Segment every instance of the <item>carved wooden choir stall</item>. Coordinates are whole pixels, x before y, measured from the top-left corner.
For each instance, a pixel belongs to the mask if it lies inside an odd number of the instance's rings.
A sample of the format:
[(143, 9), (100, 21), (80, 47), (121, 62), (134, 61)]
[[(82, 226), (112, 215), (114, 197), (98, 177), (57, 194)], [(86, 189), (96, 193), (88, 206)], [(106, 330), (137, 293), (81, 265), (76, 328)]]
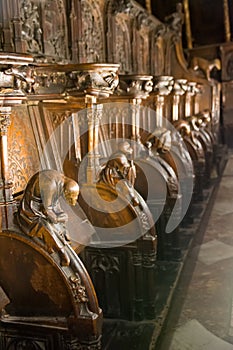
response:
[(183, 54), (181, 35), (183, 20), (182, 8), (178, 5), (177, 10), (162, 23), (133, 0), (81, 0), (0, 0), (1, 35), (0, 48), (0, 254), (0, 346), (1, 350), (26, 349), (52, 350), (57, 349), (104, 349), (103, 322), (124, 320), (135, 322), (153, 320), (153, 328), (157, 329), (156, 314), (160, 296), (159, 287), (161, 283), (158, 270), (162, 263), (182, 261), (182, 247), (180, 243), (180, 227), (190, 224), (195, 217), (195, 206), (202, 201), (204, 190), (210, 186), (213, 168), (218, 166), (219, 134), (219, 107), (220, 83), (210, 76), (211, 67), (205, 71), (206, 76), (200, 75), (200, 59), (193, 60), (189, 65)]

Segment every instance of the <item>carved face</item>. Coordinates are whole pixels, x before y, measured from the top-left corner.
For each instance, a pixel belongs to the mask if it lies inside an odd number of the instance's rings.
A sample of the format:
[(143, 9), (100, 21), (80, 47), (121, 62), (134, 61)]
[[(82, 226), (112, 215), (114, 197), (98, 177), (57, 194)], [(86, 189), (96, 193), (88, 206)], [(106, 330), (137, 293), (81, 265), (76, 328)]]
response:
[(127, 176), (130, 166), (130, 165), (126, 157), (122, 156), (123, 157), (120, 157), (116, 159), (117, 165), (117, 171), (125, 177)]
[(130, 166), (130, 164), (128, 160), (124, 154), (121, 154), (108, 161), (107, 166), (108, 168), (113, 169), (114, 169), (116, 175), (118, 176), (115, 176), (114, 181), (116, 182), (123, 178), (124, 178), (127, 176)]
[(75, 206), (76, 203), (78, 198), (79, 192), (80, 191), (64, 191), (64, 196), (68, 204), (72, 206)]
[(78, 198), (79, 192), (79, 186), (76, 182), (72, 181), (68, 181), (65, 183), (64, 190), (64, 197), (68, 204), (72, 206), (75, 206), (76, 203)]

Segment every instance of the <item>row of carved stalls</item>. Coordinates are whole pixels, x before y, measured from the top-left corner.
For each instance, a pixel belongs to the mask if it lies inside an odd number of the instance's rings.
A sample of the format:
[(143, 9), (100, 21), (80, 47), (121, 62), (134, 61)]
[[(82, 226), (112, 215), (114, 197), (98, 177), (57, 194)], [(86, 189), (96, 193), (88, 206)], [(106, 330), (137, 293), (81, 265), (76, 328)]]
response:
[[(9, 349), (26, 344), (40, 349), (71, 348), (77, 346), (99, 348), (100, 343), (102, 316), (99, 303), (105, 318), (136, 320), (154, 319), (157, 287), (157, 260), (177, 260), (181, 258), (179, 239), (179, 226), (184, 218), (190, 221), (193, 201), (202, 200), (203, 187), (208, 185), (215, 152), (218, 142), (218, 84), (199, 77), (189, 70), (182, 54), (179, 27), (161, 25), (133, 2), (121, 2), (119, 6), (109, 6), (108, 56), (108, 62), (115, 61), (121, 64), (102, 63), (68, 64), (37, 63), (31, 56), (5, 53), (1, 55), (2, 112), (1, 117), (1, 177), (2, 241), (1, 268), (2, 308), (7, 312), (2, 314), (1, 322), (2, 348)], [(41, 232), (28, 232), (23, 225), (20, 230), (12, 217), (27, 192), (25, 188), (30, 176), (40, 169), (54, 169), (77, 181), (81, 187), (78, 203), (72, 211), (66, 206), (69, 217), (67, 225), (71, 238), (71, 243), (59, 236), (59, 246), (69, 256), (69, 262), (63, 265), (59, 250), (52, 248)], [(99, 46), (92, 42), (97, 36), (91, 35), (88, 28), (85, 49), (92, 48), (85, 61), (89, 62), (97, 59), (90, 53)], [(139, 35), (133, 37), (141, 51), (135, 52), (131, 50), (129, 30), (132, 26)], [(97, 30), (96, 21), (87, 20), (88, 26)], [(157, 45), (153, 46), (144, 37), (156, 38)], [(123, 35), (123, 45), (114, 48), (113, 42), (118, 42)], [(30, 52), (35, 38), (26, 40)], [(142, 24), (131, 20), (135, 11)], [(93, 284), (78, 255), (79, 254), (92, 279)], [(98, 13), (95, 2), (93, 17)], [(83, 7), (88, 6), (89, 2), (80, 2)], [(46, 234), (54, 234), (54, 226)], [(46, 40), (40, 47), (46, 48)], [(74, 1), (72, 11), (77, 9)], [(23, 274), (23, 278), (19, 281), (18, 276)], [(37, 14), (38, 6), (32, 12)], [(53, 55), (47, 55), (48, 61)], [(32, 339), (36, 333), (37, 339)]]
[[(204, 186), (207, 186), (213, 164), (214, 148), (217, 144), (215, 131), (209, 112), (184, 114), (184, 108), (189, 111), (198, 106), (199, 89), (193, 90), (195, 83), (164, 76), (154, 78), (150, 76), (119, 76), (121, 82), (116, 90), (118, 65), (106, 64), (88, 64), (83, 65), (53, 65), (30, 67), (36, 74), (38, 85), (34, 85), (34, 92), (23, 95), (12, 91), (1, 98), (10, 106), (2, 107), (2, 213), (2, 238), (6, 239), (10, 233), (10, 247), (3, 245), (2, 266), (8, 266), (9, 270), (1, 269), (2, 287), (7, 296), (15, 296), (6, 311), (15, 313), (15, 323), (28, 322), (28, 313), (33, 315), (29, 322), (38, 322), (48, 326), (47, 321), (58, 327), (59, 321), (54, 316), (58, 310), (46, 309), (46, 318), (40, 317), (45, 311), (38, 301), (38, 291), (48, 294), (53, 302), (65, 305), (63, 300), (56, 300), (52, 292), (55, 286), (46, 287), (39, 279), (46, 273), (38, 268), (43, 263), (33, 257), (22, 247), (12, 244), (15, 239), (31, 245), (48, 259), (54, 259), (61, 273), (67, 270), (67, 265), (62, 267), (58, 251), (53, 257), (46, 246), (41, 248), (34, 236), (17, 230), (12, 219), (16, 204), (21, 198), (17, 195), (24, 190), (28, 173), (40, 169), (55, 169), (76, 180), (80, 186), (79, 205), (70, 212), (68, 225), (72, 243), (63, 242), (66, 249), (74, 255), (70, 260), (81, 263), (76, 253), (80, 255), (91, 276), (97, 296), (105, 317), (133, 320), (155, 319), (156, 291), (158, 287), (157, 261), (176, 261), (183, 257), (179, 243), (179, 227), (185, 218), (188, 222), (192, 217), (192, 202), (202, 200)], [(17, 267), (9, 257), (9, 249), (20, 262), (23, 254), (28, 257), (23, 260), (26, 265), (32, 258), (37, 269), (31, 272), (39, 285), (33, 286), (33, 296), (31, 292), (32, 275), (28, 288), (29, 294), (25, 293), (25, 279), (21, 280), (20, 287), (14, 279), (9, 284), (9, 274), (17, 275)], [(86, 270), (81, 280), (69, 277), (72, 292), (76, 303), (88, 303), (85, 291), (88, 276)], [(67, 81), (65, 97), (55, 91), (60, 85), (49, 87), (40, 82), (46, 77), (51, 77), (59, 72), (60, 79)], [(90, 324), (102, 317), (95, 298), (95, 316), (93, 320), (93, 308), (86, 309), (84, 318), (91, 318)], [(27, 98), (26, 104), (13, 109), (10, 128), (9, 117), (14, 100), (20, 102)], [(4, 322), (12, 323), (12, 317), (3, 315)], [(165, 115), (165, 105), (172, 116), (170, 120)], [(94, 289), (89, 287), (91, 298), (95, 294)], [(28, 306), (28, 298), (35, 302)], [(8, 83), (16, 78), (12, 75)], [(85, 88), (79, 83), (85, 81)], [(80, 270), (74, 274), (80, 277)], [(114, 78), (109, 85), (109, 77)], [(9, 140), (7, 153), (7, 134)], [(13, 176), (13, 184), (9, 180)], [(76, 295), (78, 289), (81, 294)]]

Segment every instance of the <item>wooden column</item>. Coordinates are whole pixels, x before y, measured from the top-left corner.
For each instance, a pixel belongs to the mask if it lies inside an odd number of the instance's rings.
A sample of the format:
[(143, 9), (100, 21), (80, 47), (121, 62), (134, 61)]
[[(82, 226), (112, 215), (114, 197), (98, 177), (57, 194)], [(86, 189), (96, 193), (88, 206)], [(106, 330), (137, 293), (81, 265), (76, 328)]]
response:
[(155, 78), (154, 92), (155, 92), (154, 102), (154, 106), (156, 113), (156, 127), (162, 127), (163, 125), (163, 118), (166, 118), (165, 103), (165, 98), (170, 94), (173, 87), (173, 77), (171, 76), (159, 76)]
[(192, 37), (191, 26), (190, 17), (189, 4), (189, 0), (183, 0), (184, 13), (185, 19), (186, 36), (187, 44), (188, 49), (192, 49), (193, 45), (192, 44)]
[(225, 36), (225, 40), (226, 42), (230, 42), (231, 41), (231, 37), (230, 20), (229, 7), (228, 0), (223, 0), (224, 17), (224, 24)]
[[(15, 209), (15, 204), (12, 193), (12, 189), (13, 185), (10, 174), (9, 170), (8, 161), (8, 141), (7, 136), (9, 127), (11, 122), (10, 119), (11, 111), (11, 107), (0, 107), (0, 166), (0, 210), (1, 214), (0, 223), (0, 229), (6, 229), (10, 227), (12, 223), (12, 214)], [(9, 218), (11, 218), (11, 222), (9, 222)]]
[(184, 95), (185, 92), (184, 87), (187, 81), (186, 79), (177, 79), (174, 81), (173, 92), (172, 113), (172, 121), (176, 121), (183, 118), (184, 116), (185, 115), (181, 115), (180, 110), (181, 112), (181, 96)]
[(95, 107), (96, 107), (97, 100), (96, 96), (87, 94), (85, 98), (85, 102), (87, 110), (88, 130), (88, 154), (87, 175), (86, 173), (88, 183), (92, 183), (95, 182), (96, 176), (96, 170), (100, 170), (96, 168), (96, 149), (98, 146), (98, 124), (99, 124), (96, 119)]

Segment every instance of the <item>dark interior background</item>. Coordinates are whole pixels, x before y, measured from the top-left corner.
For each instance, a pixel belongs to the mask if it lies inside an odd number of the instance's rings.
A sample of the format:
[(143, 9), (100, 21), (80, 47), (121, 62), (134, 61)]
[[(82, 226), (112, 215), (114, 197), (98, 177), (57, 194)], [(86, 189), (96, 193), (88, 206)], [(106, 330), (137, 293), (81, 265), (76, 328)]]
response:
[[(189, 0), (189, 6), (191, 27), (193, 46), (194, 48), (199, 46), (206, 45), (217, 44), (225, 42), (224, 15), (224, 0)], [(164, 21), (165, 17), (172, 13), (176, 11), (176, 4), (183, 1), (175, 0), (151, 0), (151, 6), (152, 12), (156, 17), (162, 21)], [(231, 37), (233, 37), (233, 0), (228, 0), (229, 12), (230, 16), (231, 28)], [(183, 40), (184, 48), (187, 48), (186, 36), (184, 31)], [(137, 0), (141, 5), (146, 8), (146, 0)]]

